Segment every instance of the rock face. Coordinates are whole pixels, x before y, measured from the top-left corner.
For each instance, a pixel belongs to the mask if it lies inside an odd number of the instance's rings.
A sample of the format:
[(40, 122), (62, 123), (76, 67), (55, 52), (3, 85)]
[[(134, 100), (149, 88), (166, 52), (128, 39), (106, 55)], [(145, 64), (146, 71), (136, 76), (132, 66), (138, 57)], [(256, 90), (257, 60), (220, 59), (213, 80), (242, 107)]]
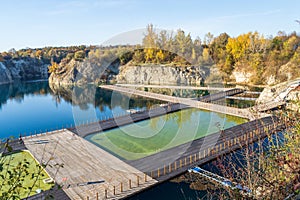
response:
[(253, 74), (248, 72), (238, 71), (234, 70), (236, 71), (233, 71), (232, 75), (235, 80), (236, 83), (249, 83), (251, 78), (253, 75)]
[(125, 65), (125, 66), (120, 67), (120, 72), (117, 76), (117, 82), (120, 83), (148, 84), (187, 84), (185, 85), (191, 84), (195, 84), (199, 85), (204, 82), (204, 78), (208, 73), (204, 71), (197, 67), (175, 67), (158, 65), (136, 66), (129, 66)]
[(2, 62), (0, 62), (0, 84), (9, 83), (10, 83), (16, 80), (26, 81), (30, 80), (47, 79), (48, 77), (48, 67), (49, 65), (38, 59), (32, 58), (24, 58), (20, 59), (14, 59)]
[(13, 80), (10, 72), (2, 62), (0, 62), (0, 84), (11, 83)]
[(271, 87), (271, 86), (266, 87), (263, 91), (259, 97), (256, 101), (256, 103), (263, 103), (268, 102), (273, 100), (278, 101), (285, 100), (289, 101), (292, 100), (299, 100), (298, 97), (300, 97), (300, 78), (297, 79), (292, 81), (290, 81), (281, 83)]
[(50, 75), (49, 80), (49, 84), (62, 85), (82, 84), (93, 83), (98, 83), (110, 81), (114, 79), (116, 74), (119, 72), (119, 62), (110, 63), (106, 65), (102, 62), (95, 60), (87, 59), (83, 61), (78, 61), (72, 60), (65, 65), (62, 63), (60, 64), (58, 69)]

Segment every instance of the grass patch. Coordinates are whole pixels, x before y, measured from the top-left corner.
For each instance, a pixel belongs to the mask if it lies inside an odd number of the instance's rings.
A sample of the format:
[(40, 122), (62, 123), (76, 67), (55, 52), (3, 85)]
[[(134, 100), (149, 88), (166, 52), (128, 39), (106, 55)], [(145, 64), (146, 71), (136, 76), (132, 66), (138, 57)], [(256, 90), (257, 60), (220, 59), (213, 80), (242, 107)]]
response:
[[(9, 173), (14, 171), (14, 174), (19, 174), (24, 175), (19, 182), (20, 186), (15, 192), (14, 196), (15, 195), (21, 198), (21, 199), (36, 194), (36, 190), (41, 189), (39, 190), (45, 191), (51, 189), (54, 185), (54, 183), (44, 183), (43, 180), (51, 177), (48, 176), (48, 175), (41, 167), (31, 155), (29, 152), (21, 151), (16, 153), (10, 154), (2, 157), (0, 163), (3, 163), (3, 168), (0, 172), (0, 180), (1, 186), (0, 193), (0, 197), (6, 192), (8, 192), (11, 187), (12, 182), (9, 182)], [(17, 167), (22, 166), (27, 162), (28, 165), (27, 172), (26, 174), (24, 169)], [(32, 188), (31, 190), (30, 192), (30, 188)]]

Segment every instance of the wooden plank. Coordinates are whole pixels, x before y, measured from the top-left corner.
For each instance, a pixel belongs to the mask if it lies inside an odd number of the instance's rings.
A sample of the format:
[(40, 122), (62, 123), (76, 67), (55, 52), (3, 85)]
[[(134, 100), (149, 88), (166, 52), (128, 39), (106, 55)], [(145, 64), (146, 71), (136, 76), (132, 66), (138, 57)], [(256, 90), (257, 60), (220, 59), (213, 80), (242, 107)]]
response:
[(67, 129), (71, 131), (82, 137), (86, 137), (88, 135), (99, 132), (107, 130), (121, 126), (129, 124), (147, 119), (164, 115), (170, 113), (189, 108), (189, 106), (181, 104), (175, 103), (175, 104), (170, 103), (169, 105), (155, 108), (153, 109), (143, 111), (134, 113), (127, 115), (122, 116), (96, 122), (83, 125), (70, 128)]
[[(64, 185), (63, 190), (71, 199), (85, 199), (87, 196), (94, 197), (98, 191), (99, 199), (104, 199), (104, 192), (107, 188), (111, 190), (113, 186), (121, 183), (127, 183), (129, 179), (135, 180), (137, 174), (138, 175), (144, 178), (144, 173), (129, 165), (105, 151), (80, 137), (67, 130), (46, 134), (35, 137), (29, 137), (23, 138), (26, 147), (33, 155), (39, 163), (44, 163), (50, 160), (49, 164), (46, 168), (46, 170), (53, 179), (60, 185)], [(147, 177), (147, 183), (143, 183), (139, 187), (135, 187), (130, 190), (128, 189), (122, 193), (119, 192), (118, 196), (114, 197), (115, 199), (122, 198), (151, 185), (158, 182), (150, 177)], [(64, 168), (58, 168), (54, 166), (57, 164), (63, 164)], [(103, 180), (106, 182), (100, 183), (95, 182)], [(45, 143), (39, 143), (42, 139)], [(92, 184), (87, 184), (89, 182)]]
[[(205, 102), (201, 102), (204, 101), (208, 101), (221, 98), (224, 96), (227, 96), (242, 92), (242, 90), (236, 89), (218, 93), (216, 94), (206, 96), (201, 99), (203, 101), (198, 101), (194, 99), (190, 99), (178, 97), (176, 97), (160, 94), (149, 92), (142, 91), (130, 88), (121, 87), (113, 85), (102, 85), (101, 88), (118, 91), (118, 92), (127, 93), (133, 95), (137, 95), (149, 98), (161, 100), (174, 103), (178, 103), (188, 105), (192, 107), (208, 110), (215, 112), (231, 115), (249, 119), (252, 120), (268, 116), (270, 116), (264, 113), (253, 113), (251, 109), (244, 109), (229, 107), (221, 105)], [(217, 95), (215, 96), (212, 95)]]

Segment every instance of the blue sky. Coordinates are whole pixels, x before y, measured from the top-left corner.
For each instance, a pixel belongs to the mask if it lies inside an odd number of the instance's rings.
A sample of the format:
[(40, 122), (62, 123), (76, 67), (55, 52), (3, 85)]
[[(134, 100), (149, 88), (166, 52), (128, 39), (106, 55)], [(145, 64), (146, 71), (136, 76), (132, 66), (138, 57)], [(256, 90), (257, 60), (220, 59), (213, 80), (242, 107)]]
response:
[[(1, 9), (0, 14), (1, 33), (0, 42), (0, 51), (6, 51), (12, 48), (18, 49), (28, 47), (61, 46), (85, 44), (87, 45), (94, 44), (100, 45), (114, 36), (126, 32), (138, 29), (145, 28), (147, 24), (152, 23), (156, 28), (161, 29), (176, 30), (180, 28), (194, 37), (199, 36), (203, 39), (204, 33), (211, 32), (215, 35), (225, 32), (232, 36), (251, 31), (258, 31), (266, 35), (276, 35), (279, 29), (288, 33), (300, 30), (300, 25), (295, 22), (296, 19), (300, 19), (300, 1), (296, 0), (208, 0), (183, 1), (159, 0), (43, 0), (0, 0)], [(125, 36), (124, 43), (128, 43)]]

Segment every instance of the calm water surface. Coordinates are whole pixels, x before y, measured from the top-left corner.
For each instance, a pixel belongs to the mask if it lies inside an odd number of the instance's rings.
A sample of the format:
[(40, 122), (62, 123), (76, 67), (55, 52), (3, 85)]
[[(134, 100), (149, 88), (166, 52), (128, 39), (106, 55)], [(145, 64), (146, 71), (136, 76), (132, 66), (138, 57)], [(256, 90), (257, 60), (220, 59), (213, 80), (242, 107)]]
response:
[(229, 128), (247, 121), (247, 120), (240, 118), (193, 108), (191, 108), (153, 118), (139, 122), (116, 128), (103, 132), (90, 135), (86, 137), (86, 139), (121, 158), (128, 160), (134, 160), (183, 144), (219, 131), (225, 129)]
[[(91, 86), (83, 88), (50, 88), (47, 81), (42, 82), (18, 83), (11, 84), (0, 85), (0, 138), (6, 138), (12, 136), (17, 137), (21, 134), (26, 134), (48, 130), (56, 129), (76, 124), (85, 123), (88, 121), (94, 121), (98, 119), (103, 119), (118, 114), (129, 114), (126, 110), (131, 109), (141, 110), (149, 108), (154, 105), (163, 102), (141, 98), (131, 97), (118, 93), (105, 90)], [(113, 93), (114, 103), (111, 103)]]

